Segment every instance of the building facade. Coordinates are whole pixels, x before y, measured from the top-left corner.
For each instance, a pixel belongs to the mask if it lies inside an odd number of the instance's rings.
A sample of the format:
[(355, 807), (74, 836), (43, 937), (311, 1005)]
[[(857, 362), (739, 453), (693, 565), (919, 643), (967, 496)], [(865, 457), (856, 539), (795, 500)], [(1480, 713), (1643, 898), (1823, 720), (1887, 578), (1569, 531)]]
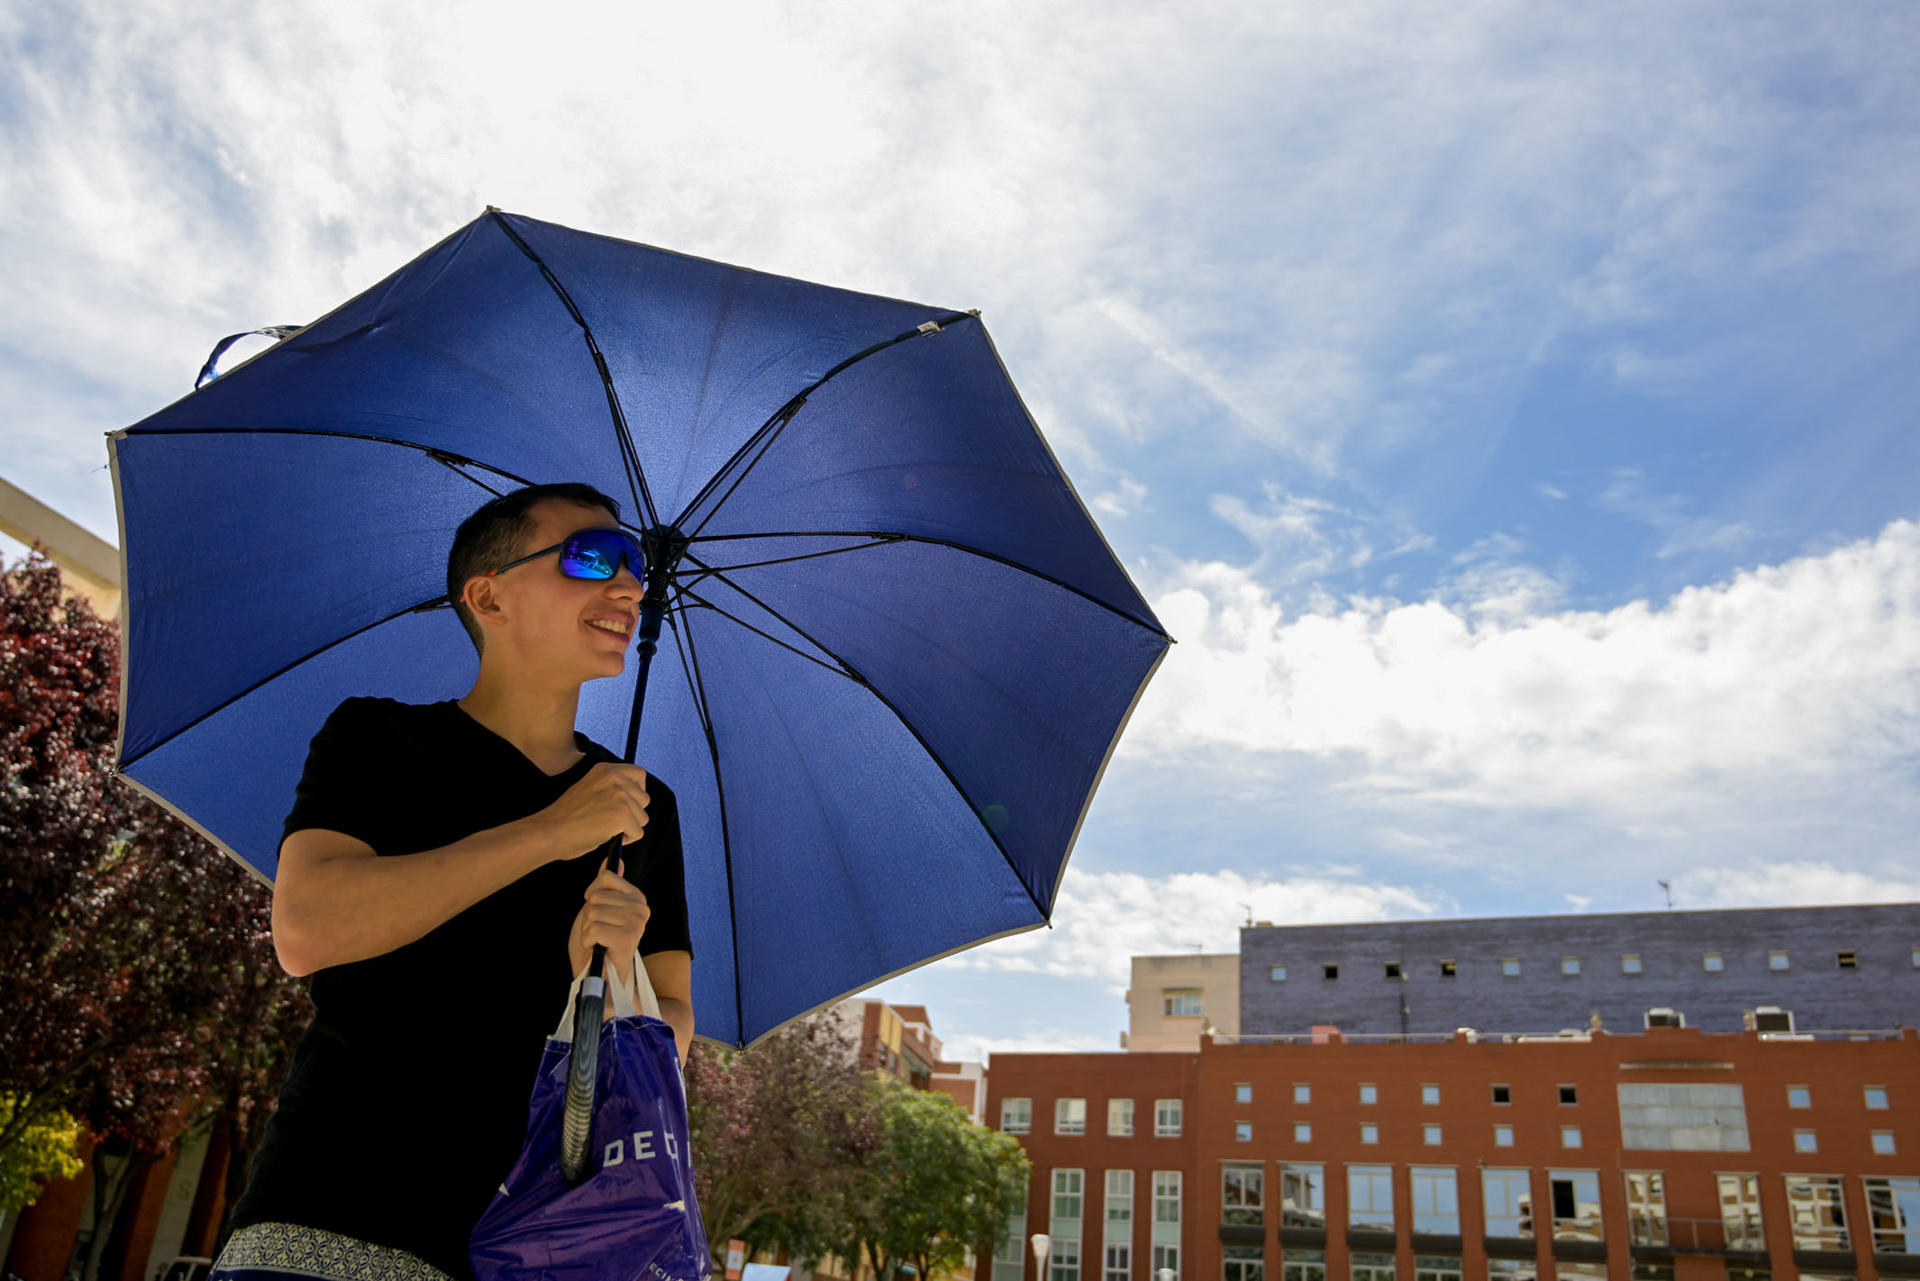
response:
[(1240, 959), (1234, 954), (1193, 954), (1133, 957), (1127, 994), (1129, 1026), (1122, 1047), (1136, 1052), (1196, 1051), (1204, 1029), (1229, 1036), (1240, 1032)]
[(1803, 1029), (1891, 1028), (1913, 1022), (1920, 1007), (1920, 904), (1603, 914), (1325, 926), (1250, 926), (1240, 933), (1240, 1032), (1255, 1035), (1299, 1034), (1315, 1026), (1335, 1026), (1350, 1034), (1589, 1028), (1596, 1022), (1612, 1032), (1640, 1030), (1650, 1009), (1672, 1009), (1690, 1025), (1713, 1031), (1741, 1031), (1754, 1010), (1776, 1009)]

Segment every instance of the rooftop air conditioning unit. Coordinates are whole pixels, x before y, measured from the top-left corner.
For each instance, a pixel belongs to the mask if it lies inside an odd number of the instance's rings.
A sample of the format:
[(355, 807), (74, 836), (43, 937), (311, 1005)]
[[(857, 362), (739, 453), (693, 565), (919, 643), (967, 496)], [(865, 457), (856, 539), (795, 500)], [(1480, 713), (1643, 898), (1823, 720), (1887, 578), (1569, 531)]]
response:
[(1776, 1006), (1758, 1006), (1748, 1014), (1748, 1026), (1759, 1033), (1780, 1033), (1791, 1034), (1795, 1031), (1793, 1013)]
[(1684, 1014), (1669, 1007), (1654, 1007), (1646, 1010), (1644, 1026), (1648, 1028), (1682, 1028), (1686, 1026)]

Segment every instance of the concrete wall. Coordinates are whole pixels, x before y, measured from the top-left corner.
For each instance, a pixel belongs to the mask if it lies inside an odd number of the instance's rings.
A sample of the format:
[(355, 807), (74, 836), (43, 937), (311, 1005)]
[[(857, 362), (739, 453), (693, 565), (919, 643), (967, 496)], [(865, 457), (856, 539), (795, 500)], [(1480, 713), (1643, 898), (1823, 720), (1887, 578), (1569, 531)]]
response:
[[(1172, 1052), (1197, 1050), (1202, 1028), (1210, 1023), (1217, 1033), (1230, 1035), (1240, 1031), (1240, 999), (1241, 965), (1233, 954), (1180, 954), (1165, 956), (1133, 956), (1128, 994), (1129, 1024), (1125, 1047), (1136, 1052)], [(1195, 1016), (1167, 1016), (1164, 1011), (1165, 993), (1182, 989), (1202, 992), (1202, 1014)]]
[[(1920, 942), (1920, 904), (1576, 915), (1333, 926), (1249, 927), (1240, 932), (1240, 1031), (1246, 1034), (1306, 1033), (1313, 1025), (1334, 1025), (1348, 1033), (1434, 1032), (1469, 1026), (1485, 1032), (1537, 1032), (1586, 1027), (1595, 1010), (1610, 1031), (1639, 1030), (1649, 1007), (1666, 1006), (1683, 1011), (1689, 1025), (1716, 1031), (1740, 1031), (1743, 1011), (1772, 1004), (1794, 1012), (1800, 1029), (1882, 1029), (1913, 1023), (1920, 1006), (1920, 971), (1913, 959)], [(1782, 972), (1769, 969), (1769, 952), (1787, 951), (1791, 968)], [(1725, 961), (1722, 973), (1707, 972), (1702, 957), (1717, 951)], [(1840, 969), (1837, 952), (1854, 950), (1858, 968)], [(1626, 953), (1640, 956), (1640, 973), (1622, 972)], [(1517, 978), (1501, 972), (1506, 957), (1521, 963)], [(1561, 973), (1567, 956), (1580, 959), (1578, 975)], [(1388, 963), (1401, 965), (1404, 980), (1386, 977)], [(1284, 982), (1269, 977), (1275, 965), (1286, 967)], [(1441, 962), (1453, 961), (1456, 975), (1443, 977)], [(1338, 978), (1322, 977), (1326, 964), (1338, 965)]]

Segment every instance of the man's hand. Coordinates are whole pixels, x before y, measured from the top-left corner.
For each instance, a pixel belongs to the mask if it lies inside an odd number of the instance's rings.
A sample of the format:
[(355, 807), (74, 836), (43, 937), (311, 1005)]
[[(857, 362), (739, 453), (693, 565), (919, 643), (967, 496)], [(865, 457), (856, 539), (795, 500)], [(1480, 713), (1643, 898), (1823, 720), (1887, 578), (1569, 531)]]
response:
[(629, 846), (640, 841), (648, 820), (647, 774), (645, 768), (621, 763), (600, 762), (533, 819), (545, 829), (552, 843), (550, 856), (555, 862), (577, 857), (620, 835)]
[[(587, 968), (594, 945), (605, 946), (611, 964), (629, 966), (638, 947), (650, 915), (650, 909), (644, 894), (623, 877), (620, 861), (605, 862), (585, 893), (585, 903), (574, 921), (568, 943), (572, 972), (577, 975)], [(623, 970), (623, 981), (631, 986), (631, 980)]]

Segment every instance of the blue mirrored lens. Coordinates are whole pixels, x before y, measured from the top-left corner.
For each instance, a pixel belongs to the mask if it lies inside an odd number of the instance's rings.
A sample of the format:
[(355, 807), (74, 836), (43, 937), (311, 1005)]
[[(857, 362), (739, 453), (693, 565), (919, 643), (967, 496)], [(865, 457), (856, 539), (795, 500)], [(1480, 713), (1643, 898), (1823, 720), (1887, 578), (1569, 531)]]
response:
[(561, 550), (560, 567), (567, 576), (580, 579), (605, 580), (614, 577), (623, 559), (636, 578), (645, 579), (645, 556), (638, 540), (621, 530), (588, 530), (579, 533), (570, 538)]

